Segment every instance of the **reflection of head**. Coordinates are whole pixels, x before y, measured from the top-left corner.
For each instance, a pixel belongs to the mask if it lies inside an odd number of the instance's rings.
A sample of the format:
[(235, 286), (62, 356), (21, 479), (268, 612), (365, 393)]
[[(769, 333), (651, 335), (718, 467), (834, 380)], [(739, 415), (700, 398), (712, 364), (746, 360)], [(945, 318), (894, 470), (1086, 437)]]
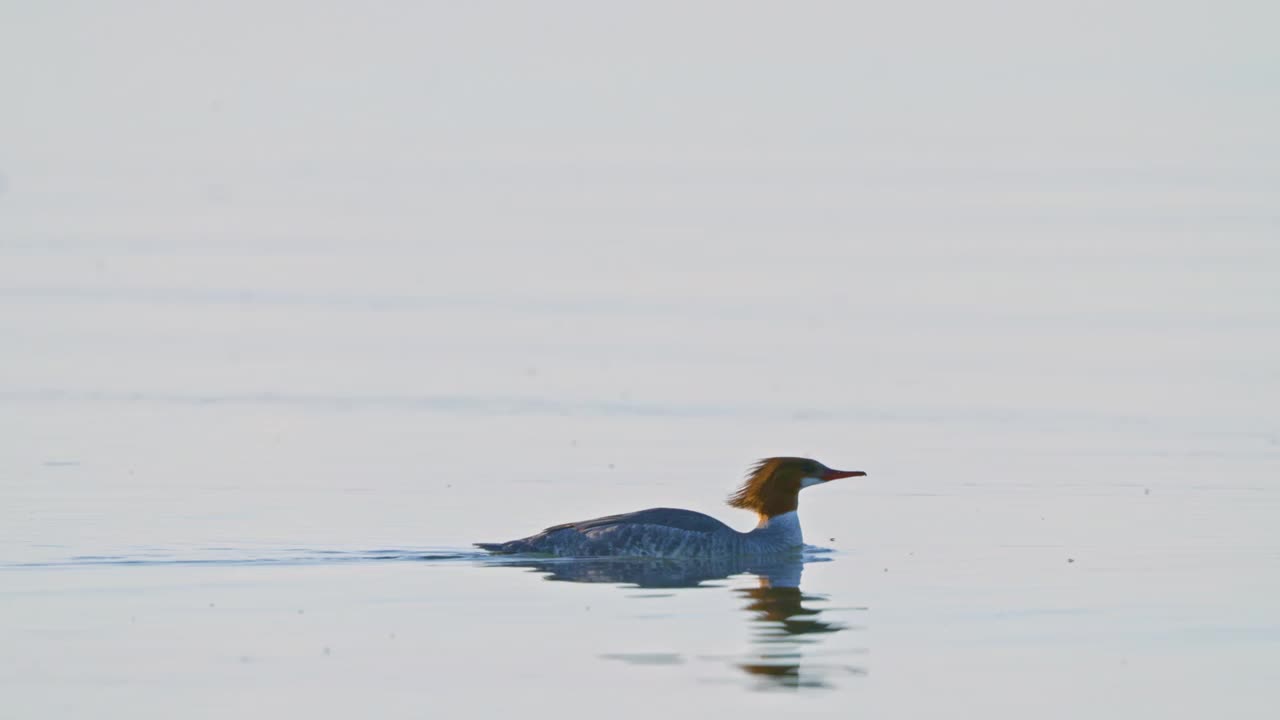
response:
[(804, 595), (798, 587), (776, 587), (766, 584), (762, 577), (760, 587), (737, 590), (739, 594), (751, 600), (744, 608), (754, 613), (753, 621), (768, 625), (757, 629), (757, 640), (762, 643), (785, 642), (790, 636), (837, 632), (846, 628), (843, 624), (826, 622), (814, 619), (821, 611), (803, 606), (805, 600), (820, 600), (824, 598)]
[(799, 589), (799, 576), (797, 572), (794, 584), (780, 585), (762, 574), (757, 587), (734, 590), (749, 601), (743, 608), (752, 614), (753, 640), (760, 648), (752, 662), (737, 664), (742, 671), (762, 681), (761, 689), (830, 688), (826, 678), (832, 669), (861, 674), (861, 668), (818, 666), (803, 663), (802, 644), (818, 641), (816, 636), (836, 633), (849, 628), (846, 624), (819, 620), (821, 610), (806, 606), (805, 602), (823, 601), (824, 597), (806, 595)]
[(791, 688), (825, 688), (832, 687), (819, 675), (809, 678), (802, 677), (800, 664), (776, 664), (744, 663), (737, 666), (748, 674), (759, 677), (765, 682), (764, 687)]

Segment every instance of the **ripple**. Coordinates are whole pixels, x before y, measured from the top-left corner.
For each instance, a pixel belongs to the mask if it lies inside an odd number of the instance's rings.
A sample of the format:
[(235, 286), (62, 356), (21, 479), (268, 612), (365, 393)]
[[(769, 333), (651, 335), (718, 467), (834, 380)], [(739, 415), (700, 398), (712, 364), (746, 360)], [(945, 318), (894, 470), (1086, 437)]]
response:
[(351, 550), (337, 549), (290, 548), (275, 550), (230, 550), (226, 548), (210, 548), (178, 552), (152, 549), (131, 554), (107, 555), (78, 555), (67, 558), (43, 561), (0, 563), (0, 568), (53, 568), (99, 566), (264, 566), (374, 562), (472, 561), (486, 557), (484, 552), (453, 549), (430, 548)]

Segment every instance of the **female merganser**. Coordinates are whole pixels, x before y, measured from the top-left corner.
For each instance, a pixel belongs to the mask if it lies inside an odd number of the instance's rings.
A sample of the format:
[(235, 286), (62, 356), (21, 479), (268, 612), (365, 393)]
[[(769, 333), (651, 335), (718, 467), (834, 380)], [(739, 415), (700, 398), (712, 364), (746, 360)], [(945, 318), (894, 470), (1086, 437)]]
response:
[(743, 534), (705, 514), (682, 509), (656, 508), (554, 526), (530, 537), (499, 543), (476, 543), (477, 547), (499, 554), (532, 553), (580, 557), (623, 556), (667, 557), (762, 556), (798, 551), (803, 547), (803, 539), (797, 513), (799, 490), (840, 478), (864, 476), (865, 472), (833, 470), (814, 460), (794, 457), (775, 457), (762, 460), (752, 467), (742, 487), (728, 498), (728, 505), (757, 512), (759, 519), (757, 527)]

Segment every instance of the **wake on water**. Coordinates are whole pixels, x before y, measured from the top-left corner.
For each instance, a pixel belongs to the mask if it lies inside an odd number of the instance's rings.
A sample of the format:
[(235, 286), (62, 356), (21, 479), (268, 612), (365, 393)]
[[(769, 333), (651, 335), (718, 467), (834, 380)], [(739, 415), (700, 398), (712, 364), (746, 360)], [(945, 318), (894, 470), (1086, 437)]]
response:
[(84, 566), (146, 566), (191, 565), (226, 566), (249, 565), (290, 565), (368, 562), (463, 561), (483, 559), (488, 556), (484, 551), (431, 548), (348, 550), (293, 548), (266, 550), (258, 549), (206, 548), (180, 551), (160, 549), (150, 549), (133, 554), (119, 555), (77, 555), (65, 559), (30, 562), (0, 563), (3, 568), (69, 567)]
[[(308, 548), (252, 549), (214, 547), (182, 550), (159, 548), (148, 548), (132, 554), (78, 555), (63, 559), (23, 562), (0, 562), (0, 568), (66, 568), (92, 566), (150, 567), (173, 566), (275, 566), (381, 562), (465, 562), (489, 565), (522, 567), (562, 576), (576, 574), (572, 567), (590, 573), (591, 569), (613, 568), (602, 573), (606, 576), (615, 575), (618, 568), (694, 568), (712, 575), (725, 576), (748, 571), (760, 563), (732, 558), (674, 559), (652, 558), (581, 558), (520, 555), (493, 555), (482, 550), (450, 548), (413, 548), (345, 549), (341, 550)], [(780, 561), (789, 564), (827, 561), (832, 549), (806, 545), (800, 556)]]

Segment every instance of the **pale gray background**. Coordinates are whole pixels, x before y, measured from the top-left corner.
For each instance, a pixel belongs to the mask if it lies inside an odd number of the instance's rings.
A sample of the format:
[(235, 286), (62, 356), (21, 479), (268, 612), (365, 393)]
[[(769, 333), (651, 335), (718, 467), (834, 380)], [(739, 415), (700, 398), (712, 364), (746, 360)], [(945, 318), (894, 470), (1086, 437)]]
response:
[[(0, 2), (0, 636), (0, 694), (15, 717), (479, 716), (516, 710), (533, 717), (812, 713), (914, 718), (969, 708), (988, 717), (1270, 717), (1277, 705), (1280, 579), (1280, 333), (1280, 6), (1269, 2), (873, 3)], [(696, 507), (745, 528), (752, 520), (718, 504), (753, 458), (803, 453), (871, 476), (805, 493), (806, 537), (838, 553), (806, 570), (804, 588), (827, 619), (851, 626), (799, 651), (803, 676), (827, 686), (764, 694), (736, 666), (758, 654), (741, 597), (721, 588), (648, 597), (613, 587), (553, 583), (473, 559), (419, 563), (313, 562), (378, 548), (452, 553), (570, 519), (655, 505)], [(658, 668), (616, 661), (637, 655), (675, 659)]]

